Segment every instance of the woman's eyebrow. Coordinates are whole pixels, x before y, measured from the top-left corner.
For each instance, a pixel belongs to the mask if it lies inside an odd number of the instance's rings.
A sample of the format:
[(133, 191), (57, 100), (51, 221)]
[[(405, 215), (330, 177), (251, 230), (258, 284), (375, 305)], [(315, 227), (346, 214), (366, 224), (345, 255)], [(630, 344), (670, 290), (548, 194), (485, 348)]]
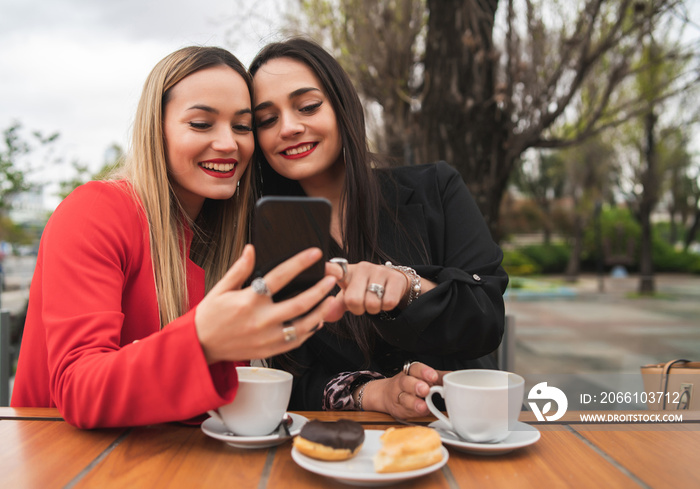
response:
[(291, 99), (312, 91), (320, 91), (321, 90), (315, 87), (303, 87), (293, 91), (290, 93), (288, 98)]
[(206, 112), (213, 113), (218, 115), (219, 111), (216, 109), (206, 105), (196, 104), (186, 109), (189, 110), (201, 110)]
[[(314, 91), (322, 91), (318, 88), (314, 87), (302, 87), (291, 92), (288, 96), (290, 100), (309, 92)], [(256, 112), (264, 109), (272, 105), (272, 102), (266, 101), (267, 102), (262, 102), (256, 106), (253, 110)]]
[[(188, 108), (187, 110), (200, 110), (218, 115), (220, 113), (218, 109), (211, 107), (207, 105), (196, 104)], [(252, 114), (251, 108), (244, 108), (236, 112), (236, 115)]]

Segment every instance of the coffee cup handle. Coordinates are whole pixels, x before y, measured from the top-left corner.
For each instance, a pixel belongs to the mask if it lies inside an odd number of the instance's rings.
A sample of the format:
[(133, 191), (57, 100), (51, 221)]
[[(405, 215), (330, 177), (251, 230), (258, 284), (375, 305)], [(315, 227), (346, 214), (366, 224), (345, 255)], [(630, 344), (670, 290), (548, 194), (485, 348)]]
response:
[(223, 424), (225, 424), (222, 417), (219, 415), (218, 411), (214, 410), (210, 410), (206, 412), (212, 417), (218, 421)]
[(440, 412), (434, 404), (432, 400), (433, 394), (438, 393), (444, 400), (444, 391), (443, 386), (436, 385), (431, 387), (428, 395), (425, 399), (427, 405), (432, 414), (436, 416), (440, 420), (448, 426), (450, 430), (454, 430), (453, 426), (447, 417)]

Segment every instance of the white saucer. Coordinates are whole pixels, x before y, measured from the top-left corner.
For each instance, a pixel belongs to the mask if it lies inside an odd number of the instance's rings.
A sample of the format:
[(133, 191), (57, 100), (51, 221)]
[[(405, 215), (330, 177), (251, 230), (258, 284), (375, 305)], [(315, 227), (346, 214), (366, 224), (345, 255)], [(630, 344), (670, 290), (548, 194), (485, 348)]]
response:
[(225, 442), (234, 447), (241, 448), (265, 448), (279, 445), (290, 439), (299, 433), (302, 427), (309, 420), (305, 417), (294, 413), (288, 413), (292, 420), (292, 424), (289, 428), (290, 432), (290, 436), (279, 436), (275, 433), (263, 436), (239, 436), (232, 434), (228, 428), (215, 418), (211, 417), (204, 421), (201, 426), (202, 431), (207, 435), (211, 437)]
[(379, 439), (384, 430), (365, 430), (365, 440), (361, 449), (353, 458), (343, 461), (323, 461), (314, 459), (301, 454), (296, 448), (292, 448), (292, 458), (301, 467), (314, 473), (335, 479), (346, 484), (358, 486), (376, 486), (393, 484), (397, 482), (422, 476), (440, 469), (447, 461), (449, 457), (448, 451), (442, 446), (443, 457), (441, 461), (433, 465), (416, 470), (392, 473), (378, 473), (374, 471), (373, 457), (382, 445)]
[(444, 431), (450, 429), (441, 421), (434, 421), (429, 426), (437, 429), (443, 443), (459, 451), (472, 454), (483, 455), (501, 455), (526, 446), (533, 444), (539, 440), (540, 436), (540, 432), (534, 427), (522, 422), (517, 422), (515, 429), (511, 431), (510, 435), (502, 441), (497, 443), (478, 443), (466, 441)]

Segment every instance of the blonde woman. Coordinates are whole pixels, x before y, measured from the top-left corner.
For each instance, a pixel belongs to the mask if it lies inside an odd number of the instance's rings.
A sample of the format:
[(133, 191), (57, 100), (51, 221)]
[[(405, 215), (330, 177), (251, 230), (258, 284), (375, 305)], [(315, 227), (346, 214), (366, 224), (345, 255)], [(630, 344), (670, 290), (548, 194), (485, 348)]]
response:
[(131, 154), (121, 173), (111, 180), (91, 182), (73, 191), (56, 210), (44, 230), (30, 292), (29, 306), (11, 405), (17, 406), (57, 407), (65, 420), (81, 428), (128, 426), (192, 419), (235, 398), (237, 387), (235, 366), (251, 359), (279, 354), (301, 345), (318, 327), (329, 306), (329, 298), (314, 309), (337, 281), (330, 275), (293, 299), (274, 304), (269, 297), (304, 269), (321, 258), (321, 250), (307, 249), (244, 288), (254, 266), (254, 250), (246, 243), (252, 192), (250, 159), (254, 148), (249, 77), (240, 62), (226, 50), (212, 47), (190, 47), (176, 51), (159, 62), (147, 78), (135, 117)]

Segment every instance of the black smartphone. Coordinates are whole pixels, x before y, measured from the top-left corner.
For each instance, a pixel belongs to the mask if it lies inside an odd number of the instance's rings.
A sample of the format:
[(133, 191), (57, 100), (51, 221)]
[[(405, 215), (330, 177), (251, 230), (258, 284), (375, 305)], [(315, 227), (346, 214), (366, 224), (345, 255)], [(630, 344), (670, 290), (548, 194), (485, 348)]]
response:
[(325, 276), (325, 263), (328, 259), (328, 249), (330, 237), (331, 204), (327, 199), (311, 197), (265, 196), (256, 202), (254, 214), (252, 238), (256, 253), (255, 277), (261, 277), (276, 266), (300, 252), (311, 247), (319, 247), (323, 253), (322, 259), (303, 271), (291, 282), (273, 296), (273, 301), (281, 301), (292, 297), (312, 286)]

